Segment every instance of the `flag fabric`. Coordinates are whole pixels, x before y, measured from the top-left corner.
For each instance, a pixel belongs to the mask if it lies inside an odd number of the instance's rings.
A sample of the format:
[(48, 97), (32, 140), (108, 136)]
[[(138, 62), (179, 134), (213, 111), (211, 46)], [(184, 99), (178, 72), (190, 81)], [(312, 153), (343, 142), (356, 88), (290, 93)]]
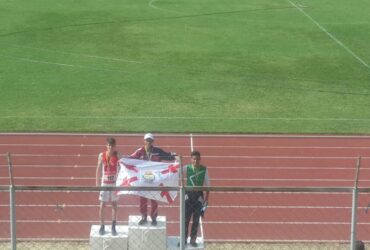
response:
[[(128, 158), (121, 158), (119, 162), (120, 164), (120, 171), (117, 178), (116, 186), (128, 187), (132, 186), (161, 187), (159, 186), (173, 187), (177, 187), (179, 180), (179, 173), (180, 167), (179, 163), (171, 163), (147, 161)], [(136, 195), (159, 201), (167, 203), (172, 203), (177, 195), (177, 191), (119, 191), (117, 195), (129, 194)]]

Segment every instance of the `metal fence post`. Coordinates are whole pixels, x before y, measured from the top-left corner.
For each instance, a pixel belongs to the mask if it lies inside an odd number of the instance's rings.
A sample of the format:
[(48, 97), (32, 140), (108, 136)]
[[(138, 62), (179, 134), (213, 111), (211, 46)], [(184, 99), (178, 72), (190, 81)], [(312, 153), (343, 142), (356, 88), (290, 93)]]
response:
[(11, 241), (11, 248), (12, 250), (16, 250), (16, 222), (15, 203), (15, 191), (14, 186), (10, 185), (9, 189), (10, 201), (10, 223)]
[(352, 207), (351, 226), (351, 250), (356, 250), (356, 243), (357, 239), (356, 237), (357, 215), (357, 211), (358, 203), (357, 205), (358, 199), (358, 182), (360, 166), (361, 161), (361, 157), (359, 157), (356, 163), (356, 170), (354, 187), (352, 193)]
[(13, 175), (13, 171), (11, 157), (10, 153), (7, 153), (8, 166), (10, 181), (9, 193), (10, 197), (10, 223), (11, 243), (11, 248), (12, 250), (16, 250), (16, 219), (15, 192), (14, 182)]
[(187, 239), (185, 239), (185, 190), (183, 186), (181, 186), (180, 189), (180, 249), (183, 250), (185, 249), (185, 243)]
[(184, 182), (183, 169), (182, 162), (182, 158), (181, 156), (179, 161), (180, 167), (180, 173), (179, 171), (180, 185), (179, 189), (180, 195), (180, 235), (179, 246), (181, 250), (184, 250), (185, 248), (185, 241), (188, 239), (185, 239), (185, 195)]

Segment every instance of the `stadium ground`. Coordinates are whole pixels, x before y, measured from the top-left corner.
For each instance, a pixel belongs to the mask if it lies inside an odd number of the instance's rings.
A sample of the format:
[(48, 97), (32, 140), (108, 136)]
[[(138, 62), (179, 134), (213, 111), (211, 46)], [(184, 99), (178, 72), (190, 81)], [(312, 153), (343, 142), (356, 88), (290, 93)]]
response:
[[(362, 156), (360, 187), (368, 187), (370, 171), (370, 137), (351, 136), (303, 136), (217, 135), (158, 134), (156, 144), (184, 155), (187, 161), (191, 145), (202, 152), (204, 164), (209, 166), (212, 186), (307, 187), (352, 187), (357, 157)], [(248, 192), (241, 194), (229, 194), (221, 192), (212, 194), (210, 208), (204, 223), (205, 238), (210, 241), (293, 242), (299, 241), (310, 242), (345, 242), (349, 240), (350, 231), (351, 193), (262, 193)], [(94, 185), (96, 159), (98, 152), (104, 149), (104, 140), (107, 135), (79, 134), (1, 134), (0, 153), (12, 152), (16, 185)], [(20, 238), (29, 239), (71, 238), (86, 239), (91, 225), (97, 222), (97, 196), (93, 193), (25, 193), (19, 192), (17, 196), (18, 207), (17, 211), (19, 222), (18, 228)], [(368, 227), (370, 218), (367, 214), (368, 195), (362, 193), (359, 198), (358, 223), (358, 235), (360, 239), (368, 240)], [(116, 134), (120, 151), (127, 153), (141, 145), (142, 134)], [(128, 214), (135, 213), (137, 201), (134, 197), (121, 199), (119, 223), (125, 224)], [(176, 222), (178, 218), (178, 209), (174, 203), (174, 207), (163, 205), (160, 210), (168, 216), (169, 232), (177, 232)], [(1, 162), (1, 176), (7, 176), (6, 162), (3, 156)], [(1, 223), (6, 227), (9, 222), (9, 214), (1, 213)], [(8, 177), (0, 177), (1, 185), (8, 185)], [(8, 208), (5, 196), (2, 205), (5, 212)], [(75, 231), (70, 231), (72, 224)], [(3, 240), (9, 235), (2, 235)]]

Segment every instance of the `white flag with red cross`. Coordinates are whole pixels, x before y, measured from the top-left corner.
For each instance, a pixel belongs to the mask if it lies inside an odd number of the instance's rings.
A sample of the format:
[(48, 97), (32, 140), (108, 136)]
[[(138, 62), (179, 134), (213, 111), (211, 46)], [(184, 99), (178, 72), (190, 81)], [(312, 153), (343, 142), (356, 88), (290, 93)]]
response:
[[(117, 178), (116, 185), (126, 187), (135, 186), (158, 187), (163, 186), (176, 187), (178, 186), (180, 165), (177, 163), (171, 163), (147, 161), (128, 158), (121, 158), (119, 162), (120, 164), (120, 171)], [(136, 195), (159, 201), (167, 203), (172, 203), (177, 195), (177, 191), (119, 191), (118, 194), (129, 194)]]

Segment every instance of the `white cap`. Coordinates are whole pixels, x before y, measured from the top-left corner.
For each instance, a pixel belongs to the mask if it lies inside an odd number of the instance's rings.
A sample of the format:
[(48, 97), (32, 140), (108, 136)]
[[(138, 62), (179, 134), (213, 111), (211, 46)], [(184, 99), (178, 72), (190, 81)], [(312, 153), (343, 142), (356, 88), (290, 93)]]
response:
[(149, 139), (153, 140), (154, 142), (154, 138), (153, 134), (149, 133), (147, 133), (146, 135), (145, 133), (144, 140)]

